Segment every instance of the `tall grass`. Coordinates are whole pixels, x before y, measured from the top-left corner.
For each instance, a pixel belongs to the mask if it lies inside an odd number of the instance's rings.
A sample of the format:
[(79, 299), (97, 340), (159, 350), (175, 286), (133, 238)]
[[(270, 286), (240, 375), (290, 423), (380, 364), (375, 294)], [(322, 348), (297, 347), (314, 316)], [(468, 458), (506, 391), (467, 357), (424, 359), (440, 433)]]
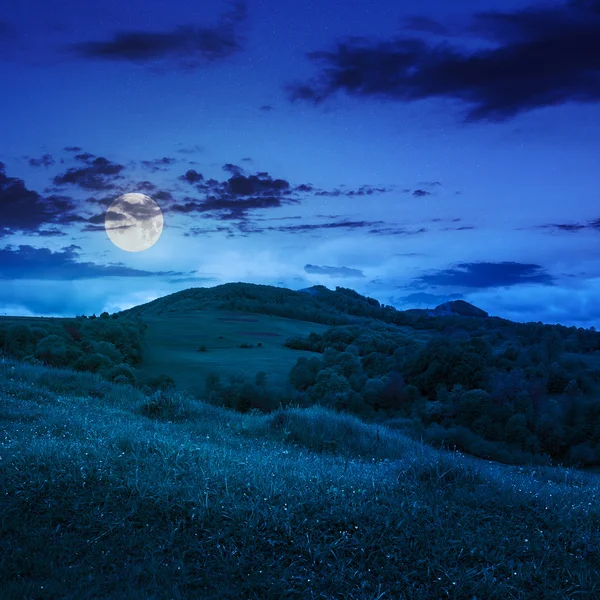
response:
[(11, 599), (95, 599), (280, 598), (415, 599), (600, 598), (600, 510), (596, 501), (600, 487), (596, 476), (548, 467), (498, 467), (423, 446), (392, 430), (318, 407), (281, 409), (270, 414), (239, 414), (175, 394), (150, 398), (125, 385), (101, 384), (94, 376), (9, 362), (0, 364), (0, 597)]

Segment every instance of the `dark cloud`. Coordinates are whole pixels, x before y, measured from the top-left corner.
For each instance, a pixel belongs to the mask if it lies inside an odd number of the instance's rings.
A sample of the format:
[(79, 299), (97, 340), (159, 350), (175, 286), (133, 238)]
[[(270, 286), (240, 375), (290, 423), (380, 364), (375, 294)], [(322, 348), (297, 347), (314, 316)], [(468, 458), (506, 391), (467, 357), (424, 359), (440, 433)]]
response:
[(275, 110), (275, 108), (271, 105), (262, 105), (259, 110), (265, 112), (270, 112)]
[(86, 153), (74, 157), (87, 165), (81, 168), (70, 168), (64, 173), (56, 176), (53, 180), (55, 185), (74, 185), (84, 189), (97, 191), (115, 189), (115, 181), (124, 179), (121, 173), (125, 167), (112, 162), (102, 157), (95, 158), (92, 154)]
[(413, 231), (407, 230), (403, 228), (397, 227), (381, 227), (369, 230), (368, 233), (372, 235), (416, 235), (425, 233), (429, 230), (423, 227)]
[(222, 169), (227, 172), (233, 175), (242, 175), (244, 169), (236, 165), (230, 163), (226, 163), (228, 164), (223, 165)]
[(55, 161), (51, 154), (47, 153), (39, 158), (29, 158), (28, 162), (30, 166), (38, 167), (42, 166), (47, 167), (54, 165)]
[[(286, 203), (298, 203), (299, 199), (290, 197), (293, 192), (288, 181), (281, 179), (274, 179), (266, 172), (260, 172), (255, 175), (247, 176), (236, 174), (225, 181), (219, 181), (211, 178), (206, 180), (199, 174), (190, 169), (181, 179), (192, 184), (197, 191), (206, 197), (203, 199), (185, 198), (183, 202), (174, 203), (165, 210), (184, 214), (197, 213), (210, 213), (212, 217), (222, 220), (246, 219), (249, 210), (276, 208)], [(227, 164), (224, 169), (231, 172), (236, 170), (235, 165)]]
[(82, 58), (153, 64), (160, 60), (168, 60), (186, 69), (196, 68), (204, 64), (224, 59), (242, 50), (242, 37), (240, 29), (247, 17), (247, 9), (244, 2), (236, 2), (231, 4), (229, 11), (223, 15), (216, 26), (208, 27), (183, 26), (167, 32), (125, 31), (117, 32), (110, 41), (98, 41), (75, 44), (68, 48)]
[(293, 191), (306, 193), (311, 192), (314, 190), (313, 186), (309, 184), (300, 184), (293, 189), (295, 190)]
[(267, 230), (271, 230), (289, 233), (300, 233), (308, 231), (338, 229), (363, 229), (385, 223), (382, 221), (377, 221), (373, 222), (365, 221), (337, 221), (335, 222), (316, 224), (306, 224), (272, 227), (264, 228)]
[(461, 226), (457, 227), (449, 227), (443, 228), (443, 231), (461, 231), (472, 230), (477, 229), (473, 226)]
[(245, 157), (240, 160), (243, 162), (253, 162), (253, 159), (249, 157)]
[(541, 265), (510, 262), (493, 263), (489, 262), (474, 262), (472, 263), (462, 263), (448, 269), (436, 271), (418, 278), (416, 283), (432, 286), (452, 286), (474, 288), (488, 288), (535, 283), (549, 285), (553, 285), (555, 278), (545, 272)]
[(146, 161), (141, 161), (141, 163), (144, 167), (152, 172), (164, 171), (168, 170), (168, 167), (176, 163), (178, 161), (174, 158), (168, 157), (163, 157), (163, 158)]
[(91, 153), (87, 152), (82, 152), (84, 153), (77, 154), (74, 158), (79, 161), (84, 162), (88, 162), (96, 156)]
[(241, 175), (235, 175), (229, 179), (227, 183), (229, 192), (235, 196), (247, 196), (255, 194), (274, 193), (276, 194), (281, 193), (289, 189), (290, 185), (288, 181), (281, 179), (272, 179), (268, 173), (260, 173), (257, 175), (252, 175), (248, 177)]
[(18, 231), (25, 233), (35, 233), (44, 225), (52, 224), (57, 225), (67, 225), (77, 222), (81, 222), (85, 219), (75, 213), (77, 206), (73, 200), (66, 196), (53, 195), (44, 197), (32, 190), (26, 188), (23, 180), (6, 175), (4, 164), (0, 162), (0, 205), (1, 209), (0, 220), (2, 230), (5, 235)]
[(82, 150), (82, 148), (78, 146), (66, 146), (65, 148), (64, 146), (64, 151), (69, 152), (81, 152)]
[(313, 82), (287, 85), (291, 100), (305, 100), (318, 104), (340, 91), (356, 97), (376, 97), (405, 102), (435, 97), (457, 99), (469, 105), (467, 121), (504, 121), (521, 113), (538, 108), (574, 102), (597, 103), (600, 99), (600, 14), (597, 1), (580, 0), (557, 6), (538, 6), (509, 13), (493, 12), (480, 13), (474, 17), (470, 31), (490, 38), (496, 43), (496, 47), (470, 51), (457, 49), (447, 42), (434, 45), (417, 38), (399, 38), (388, 41), (370, 41), (364, 38), (352, 38), (338, 43), (333, 50), (313, 52), (307, 56), (322, 67)]
[(204, 176), (193, 169), (190, 169), (183, 175), (178, 178), (191, 184), (195, 184), (204, 180)]
[(549, 224), (545, 224), (540, 226), (536, 226), (535, 229), (546, 229), (563, 231), (573, 233), (575, 233), (586, 230), (600, 230), (600, 219), (596, 219), (583, 223), (567, 223)]
[(35, 248), (29, 245), (21, 245), (16, 248), (12, 246), (7, 246), (0, 250), (0, 279), (32, 279), (55, 280), (68, 280), (89, 279), (107, 277), (126, 277), (177, 276), (190, 274), (172, 271), (164, 272), (159, 271), (153, 272), (129, 268), (119, 263), (104, 265), (88, 262), (78, 262), (80, 246), (72, 245), (54, 252), (46, 248)]
[(423, 197), (431, 195), (431, 192), (429, 192), (425, 190), (419, 189), (417, 189), (413, 191), (412, 195), (416, 197)]
[(340, 267), (322, 266), (308, 264), (304, 266), (304, 271), (311, 274), (315, 274), (328, 275), (332, 277), (339, 277), (343, 278), (350, 277), (364, 277), (364, 273), (360, 270), (346, 267), (344, 266)]
[[(335, 189), (330, 191), (324, 190), (315, 191), (315, 196), (325, 196), (334, 197), (345, 196), (349, 197), (358, 196), (370, 196), (374, 194), (386, 193), (393, 190), (390, 188), (380, 188), (367, 185), (364, 185), (356, 189), (346, 190)], [(307, 189), (300, 191), (311, 191), (313, 186), (306, 186)]]

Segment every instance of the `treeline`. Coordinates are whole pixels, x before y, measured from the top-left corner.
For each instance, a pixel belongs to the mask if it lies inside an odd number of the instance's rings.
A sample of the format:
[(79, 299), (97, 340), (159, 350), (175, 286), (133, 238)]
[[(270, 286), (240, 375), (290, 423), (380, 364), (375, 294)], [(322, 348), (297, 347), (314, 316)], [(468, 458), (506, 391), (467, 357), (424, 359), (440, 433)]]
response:
[(138, 318), (125, 318), (103, 312), (98, 319), (94, 314), (89, 318), (82, 316), (71, 319), (4, 319), (0, 321), (0, 352), (22, 361), (31, 363), (96, 373), (113, 382), (134, 384), (137, 380), (135, 367), (141, 362), (144, 344), (144, 333), (147, 326)]
[(410, 434), (438, 445), (452, 446), (480, 457), (508, 462), (545, 461), (550, 459), (580, 465), (600, 465), (600, 401), (589, 396), (600, 379), (600, 371), (589, 371), (581, 360), (563, 360), (564, 344), (559, 336), (547, 331), (539, 339), (535, 336), (525, 337), (530, 345), (522, 346), (515, 340), (503, 350), (497, 352), (486, 335), (463, 333), (459, 336), (437, 335), (421, 346), (394, 328), (374, 324), (369, 328), (357, 325), (332, 328), (321, 335), (314, 333), (305, 338), (289, 338), (288, 347), (318, 352), (314, 357), (300, 357), (290, 373), (290, 381), (307, 403), (317, 403), (369, 418), (382, 414), (392, 419)]

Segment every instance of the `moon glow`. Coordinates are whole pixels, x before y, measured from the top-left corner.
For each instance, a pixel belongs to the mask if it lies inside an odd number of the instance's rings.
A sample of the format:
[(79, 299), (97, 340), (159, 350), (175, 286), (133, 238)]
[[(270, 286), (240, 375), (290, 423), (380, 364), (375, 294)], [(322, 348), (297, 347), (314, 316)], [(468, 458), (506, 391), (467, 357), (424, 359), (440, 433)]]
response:
[(162, 232), (164, 221), (162, 212), (158, 204), (147, 195), (139, 193), (126, 193), (112, 202), (105, 215), (105, 229), (109, 238), (117, 247), (129, 252), (139, 252), (148, 249), (156, 243)]

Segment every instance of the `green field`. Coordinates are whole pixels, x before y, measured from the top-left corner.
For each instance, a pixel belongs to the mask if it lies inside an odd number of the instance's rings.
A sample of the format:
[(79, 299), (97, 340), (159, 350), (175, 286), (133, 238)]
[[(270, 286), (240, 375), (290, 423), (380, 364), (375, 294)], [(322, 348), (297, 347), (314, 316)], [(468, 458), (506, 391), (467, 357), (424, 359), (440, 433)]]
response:
[[(292, 336), (305, 336), (312, 332), (321, 333), (329, 328), (325, 325), (262, 314), (217, 310), (205, 310), (142, 317), (148, 326), (145, 336), (147, 344), (140, 369), (141, 375), (150, 376), (163, 372), (173, 377), (179, 390), (185, 390), (195, 395), (203, 395), (206, 375), (213, 370), (224, 376), (240, 372), (252, 379), (259, 370), (268, 373), (268, 383), (278, 387), (285, 385), (290, 370), (300, 356), (315, 356), (310, 352), (294, 350), (284, 346), (286, 339)], [(239, 344), (252, 344), (253, 348), (240, 348)], [(206, 346), (207, 352), (198, 352), (199, 345)]]

